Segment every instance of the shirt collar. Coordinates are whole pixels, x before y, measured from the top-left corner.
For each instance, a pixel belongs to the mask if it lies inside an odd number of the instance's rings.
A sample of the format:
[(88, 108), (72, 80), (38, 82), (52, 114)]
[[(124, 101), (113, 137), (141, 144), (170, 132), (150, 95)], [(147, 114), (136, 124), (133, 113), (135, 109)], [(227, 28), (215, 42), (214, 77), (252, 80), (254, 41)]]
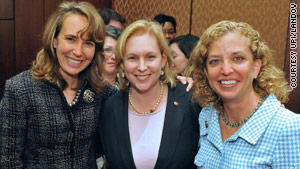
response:
[(273, 94), (270, 94), (262, 105), (247, 123), (243, 126), (239, 132), (238, 132), (236, 137), (240, 137), (251, 144), (254, 145), (258, 142), (259, 139), (267, 128), (271, 120), (274, 115), (278, 110), (280, 108), (281, 104)]

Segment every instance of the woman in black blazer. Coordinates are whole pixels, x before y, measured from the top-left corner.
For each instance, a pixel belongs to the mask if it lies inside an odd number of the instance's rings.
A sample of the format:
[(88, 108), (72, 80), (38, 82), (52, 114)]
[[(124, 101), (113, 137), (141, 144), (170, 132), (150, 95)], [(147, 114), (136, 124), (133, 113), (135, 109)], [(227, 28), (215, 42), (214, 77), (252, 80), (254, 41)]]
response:
[(163, 34), (161, 26), (155, 22), (143, 20), (140, 20), (133, 23), (126, 28), (119, 38), (116, 48), (116, 53), (117, 67), (119, 68), (120, 84), (121, 90), (107, 100), (103, 108), (103, 114), (100, 115), (98, 132), (107, 162), (108, 168), (119, 169), (119, 168), (126, 169), (190, 169), (195, 168), (193, 162), (198, 148), (199, 132), (198, 115), (201, 109), (198, 104), (193, 102), (191, 96), (193, 92), (186, 92), (186, 86), (180, 84), (175, 82), (173, 73), (171, 70), (171, 58), (169, 46)]

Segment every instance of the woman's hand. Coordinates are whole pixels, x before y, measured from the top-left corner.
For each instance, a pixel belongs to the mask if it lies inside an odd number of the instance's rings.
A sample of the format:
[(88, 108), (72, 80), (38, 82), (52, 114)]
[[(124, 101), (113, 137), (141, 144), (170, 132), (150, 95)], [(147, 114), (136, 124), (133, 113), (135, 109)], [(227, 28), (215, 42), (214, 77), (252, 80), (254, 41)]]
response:
[(188, 85), (186, 89), (187, 92), (189, 92), (193, 86), (194, 82), (192, 78), (190, 77), (178, 76), (176, 77), (179, 82), (183, 84), (187, 84), (188, 82)]

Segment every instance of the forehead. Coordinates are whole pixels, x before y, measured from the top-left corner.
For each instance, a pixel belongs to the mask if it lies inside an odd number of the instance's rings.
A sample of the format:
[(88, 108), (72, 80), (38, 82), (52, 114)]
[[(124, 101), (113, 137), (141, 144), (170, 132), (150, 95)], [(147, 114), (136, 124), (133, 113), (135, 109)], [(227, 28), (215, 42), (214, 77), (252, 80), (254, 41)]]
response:
[(138, 35), (133, 35), (130, 37), (128, 39), (126, 43), (126, 53), (129, 52), (152, 52), (156, 51), (155, 52), (160, 50), (159, 45), (155, 36), (151, 34), (147, 33), (146, 34)]
[(119, 28), (122, 30), (123, 28), (123, 26), (121, 22), (117, 20), (111, 19), (109, 23), (109, 25)]
[[(69, 14), (71, 15), (67, 16), (63, 22), (61, 32), (65, 34), (71, 34), (75, 35), (80, 34), (81, 31), (84, 30), (88, 23), (87, 18), (85, 16), (78, 14)], [(88, 32), (87, 30), (84, 37), (88, 36)]]
[(117, 42), (116, 39), (112, 38), (114, 37), (109, 36), (105, 36), (104, 46), (108, 45), (112, 45), (115, 46)]
[(224, 50), (235, 49), (235, 48), (244, 49), (249, 49), (249, 42), (248, 38), (247, 38), (243, 35), (238, 32), (229, 32), (227, 33), (226, 33), (211, 43), (210, 47), (208, 48), (214, 48), (212, 49), (220, 48), (224, 48)]
[(163, 27), (164, 30), (174, 30), (174, 28), (171, 22), (167, 21), (167, 23), (166, 21)]

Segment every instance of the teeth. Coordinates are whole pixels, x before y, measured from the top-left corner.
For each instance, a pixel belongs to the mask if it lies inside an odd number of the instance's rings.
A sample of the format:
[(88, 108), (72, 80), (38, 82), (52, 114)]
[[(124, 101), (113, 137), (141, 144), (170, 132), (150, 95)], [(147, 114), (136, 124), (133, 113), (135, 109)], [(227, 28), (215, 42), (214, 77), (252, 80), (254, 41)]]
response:
[(140, 79), (143, 80), (147, 78), (149, 76), (137, 76), (139, 80)]
[(76, 61), (69, 58), (69, 60), (68, 58), (69, 62), (73, 63), (74, 64), (78, 64), (82, 62), (80, 61)]
[(234, 80), (230, 80), (232, 81), (221, 81), (221, 84), (227, 85), (232, 84), (234, 84), (238, 81)]

